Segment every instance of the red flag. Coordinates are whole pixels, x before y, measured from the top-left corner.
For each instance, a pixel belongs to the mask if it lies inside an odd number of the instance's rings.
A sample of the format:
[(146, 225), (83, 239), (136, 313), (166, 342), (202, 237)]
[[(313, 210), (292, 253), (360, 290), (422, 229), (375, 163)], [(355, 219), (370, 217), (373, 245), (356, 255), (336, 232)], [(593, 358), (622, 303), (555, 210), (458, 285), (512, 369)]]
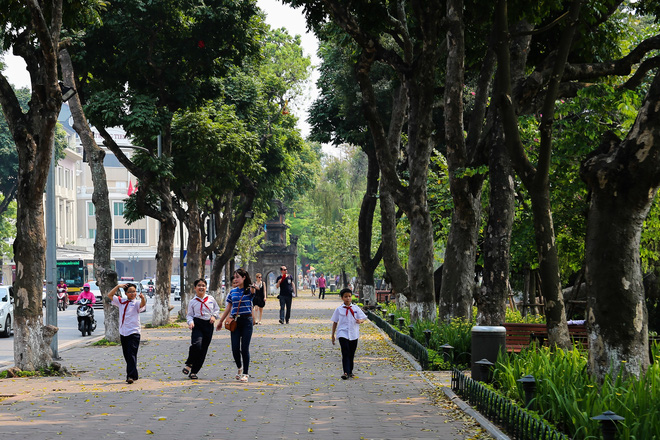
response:
[(132, 183), (129, 179), (129, 184), (127, 194), (128, 196), (132, 195), (134, 191), (133, 188)]

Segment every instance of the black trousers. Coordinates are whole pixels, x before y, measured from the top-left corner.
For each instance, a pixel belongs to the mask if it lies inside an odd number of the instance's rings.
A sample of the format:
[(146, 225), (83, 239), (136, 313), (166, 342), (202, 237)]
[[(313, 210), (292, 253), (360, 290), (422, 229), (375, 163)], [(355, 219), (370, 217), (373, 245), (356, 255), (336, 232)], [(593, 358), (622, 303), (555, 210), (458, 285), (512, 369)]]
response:
[(120, 339), (123, 355), (127, 365), (126, 370), (127, 377), (137, 381), (138, 377), (137, 362), (137, 357), (141, 336), (139, 333), (134, 333), (127, 336), (120, 335)]
[(342, 362), (343, 372), (349, 374), (353, 374), (354, 360), (355, 354), (358, 344), (358, 339), (353, 340), (349, 340), (346, 338), (340, 337), (338, 339), (340, 344), (342, 356)]
[(235, 331), (231, 332), (231, 340), (232, 354), (237, 367), (243, 369), (243, 374), (249, 374), (250, 353), (249, 351), (251, 339), (253, 331), (253, 318), (249, 315), (244, 315), (237, 318), (237, 327)]
[(325, 299), (325, 294), (326, 288), (324, 287), (319, 287), (319, 298)]
[[(288, 323), (290, 319), (291, 311), (292, 300), (292, 296), (288, 296), (280, 295), (279, 302), (280, 300), (280, 320)], [(284, 312), (286, 307), (286, 313)]]
[(189, 354), (185, 364), (191, 366), (191, 373), (196, 374), (199, 372), (205, 360), (213, 334), (213, 324), (208, 320), (197, 318), (193, 319), (194, 326), (192, 330), (191, 339), (191, 344), (189, 348)]

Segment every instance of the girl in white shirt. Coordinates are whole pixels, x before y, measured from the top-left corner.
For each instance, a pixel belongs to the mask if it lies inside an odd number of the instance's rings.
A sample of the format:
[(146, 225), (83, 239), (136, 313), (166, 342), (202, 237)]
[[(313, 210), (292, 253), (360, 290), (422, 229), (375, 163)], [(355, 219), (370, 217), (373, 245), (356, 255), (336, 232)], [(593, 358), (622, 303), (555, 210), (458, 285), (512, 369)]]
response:
[(341, 378), (345, 380), (353, 377), (354, 358), (358, 343), (359, 335), (359, 325), (366, 321), (367, 317), (361, 309), (351, 303), (352, 299), (352, 291), (347, 288), (343, 288), (340, 293), (343, 304), (335, 309), (331, 319), (333, 323), (331, 339), (333, 345), (335, 345), (336, 335), (341, 347), (343, 373)]

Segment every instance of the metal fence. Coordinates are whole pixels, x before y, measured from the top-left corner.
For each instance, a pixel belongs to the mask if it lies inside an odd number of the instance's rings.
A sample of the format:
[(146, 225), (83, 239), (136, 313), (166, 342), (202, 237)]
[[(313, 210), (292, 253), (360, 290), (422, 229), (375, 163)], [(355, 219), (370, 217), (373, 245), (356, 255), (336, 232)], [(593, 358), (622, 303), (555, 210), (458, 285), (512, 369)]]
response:
[(399, 331), (377, 315), (369, 310), (365, 311), (370, 320), (387, 333), (394, 343), (405, 350), (418, 360), (421, 366), (425, 371), (428, 367), (428, 353), (425, 347), (412, 337)]
[(543, 421), (531, 416), (523, 409), (511, 403), (511, 401), (486, 388), (480, 383), (466, 376), (460, 370), (452, 369), (451, 388), (456, 394), (490, 420), (499, 425), (514, 439), (521, 440), (568, 440), (568, 437), (552, 428)]

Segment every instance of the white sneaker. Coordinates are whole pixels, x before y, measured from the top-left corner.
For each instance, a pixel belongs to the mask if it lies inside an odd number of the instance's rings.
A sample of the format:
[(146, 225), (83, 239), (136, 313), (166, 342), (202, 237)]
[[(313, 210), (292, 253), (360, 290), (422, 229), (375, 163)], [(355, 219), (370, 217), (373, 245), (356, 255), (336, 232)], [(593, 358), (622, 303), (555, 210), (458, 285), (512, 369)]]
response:
[(242, 367), (240, 368), (238, 368), (236, 376), (235, 375), (236, 380), (241, 380), (243, 375), (243, 371)]
[(240, 379), (241, 382), (248, 382), (249, 378), (248, 374), (243, 374)]

